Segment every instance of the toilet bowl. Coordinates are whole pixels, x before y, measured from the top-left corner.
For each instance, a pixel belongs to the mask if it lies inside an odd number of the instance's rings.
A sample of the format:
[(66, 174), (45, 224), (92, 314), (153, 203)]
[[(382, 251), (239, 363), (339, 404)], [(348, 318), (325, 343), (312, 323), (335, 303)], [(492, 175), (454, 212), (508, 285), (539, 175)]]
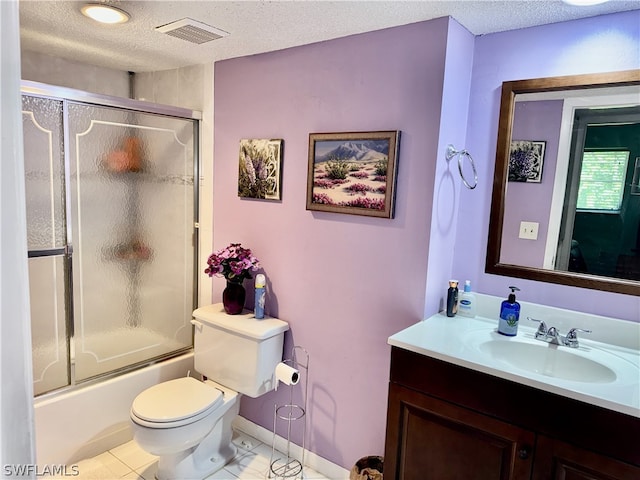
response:
[(201, 382), (189, 376), (159, 384), (147, 389), (135, 399), (131, 408), (130, 415), (133, 425), (134, 439), (144, 450), (159, 457), (157, 480), (180, 480), (202, 479), (220, 469), (236, 455), (236, 448), (232, 442), (231, 422), (237, 416), (239, 409), (239, 394), (211, 381)]
[(268, 318), (256, 320), (252, 312), (231, 316), (226, 314), (221, 304), (198, 308), (194, 313), (194, 367), (209, 380), (202, 381), (187, 376), (157, 384), (141, 392), (134, 400), (130, 410), (134, 439), (144, 450), (159, 457), (156, 478), (160, 480), (201, 480), (220, 469), (236, 455), (236, 448), (232, 442), (232, 421), (239, 413), (241, 393), (256, 398), (274, 389), (275, 383), (275, 367), (281, 361), (284, 337), (288, 324), (278, 319)]

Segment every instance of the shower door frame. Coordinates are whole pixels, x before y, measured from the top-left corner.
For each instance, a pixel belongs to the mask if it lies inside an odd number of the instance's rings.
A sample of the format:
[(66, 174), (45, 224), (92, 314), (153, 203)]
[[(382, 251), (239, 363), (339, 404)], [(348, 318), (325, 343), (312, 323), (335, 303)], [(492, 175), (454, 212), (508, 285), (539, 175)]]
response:
[(199, 206), (200, 134), (202, 115), (200, 111), (120, 97), (111, 96), (36, 82), (22, 80), (20, 94), (49, 99), (61, 102), (63, 123), (64, 187), (64, 207), (66, 243), (64, 247), (38, 250), (28, 250), (28, 258), (33, 258), (62, 255), (64, 268), (66, 345), (68, 360), (67, 365), (68, 385), (34, 396), (41, 399), (53, 397), (77, 388), (86, 386), (181, 355), (193, 350), (193, 331), (191, 346), (187, 347), (138, 363), (126, 366), (77, 382), (75, 372), (75, 356), (74, 352), (75, 338), (72, 258), (73, 252), (73, 233), (71, 223), (71, 199), (69, 149), (68, 103), (84, 104), (99, 107), (109, 107), (134, 112), (151, 114), (196, 121), (193, 131), (193, 242), (193, 278), (192, 307), (196, 309), (198, 297)]

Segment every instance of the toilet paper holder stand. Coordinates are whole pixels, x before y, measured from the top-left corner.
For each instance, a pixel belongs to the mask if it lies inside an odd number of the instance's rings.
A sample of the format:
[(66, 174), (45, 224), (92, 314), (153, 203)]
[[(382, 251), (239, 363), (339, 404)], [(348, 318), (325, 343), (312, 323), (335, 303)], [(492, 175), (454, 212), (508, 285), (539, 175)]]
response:
[[(304, 382), (304, 386), (300, 388), (302, 393), (301, 402), (295, 404), (293, 398), (295, 385), (289, 385), (289, 403), (274, 405), (272, 452), (268, 479), (302, 479), (305, 452), (306, 432), (306, 417), (308, 383), (309, 355), (307, 350), (300, 346), (294, 346), (291, 351), (291, 357), (282, 362), (299, 371), (301, 377), (297, 384)], [(301, 420), (302, 438), (301, 450), (296, 456), (292, 452), (292, 442), (291, 438), (292, 424)], [(279, 422), (284, 422), (286, 427), (286, 436), (282, 451), (286, 458), (280, 458), (280, 452), (276, 448), (277, 439), (276, 428)]]

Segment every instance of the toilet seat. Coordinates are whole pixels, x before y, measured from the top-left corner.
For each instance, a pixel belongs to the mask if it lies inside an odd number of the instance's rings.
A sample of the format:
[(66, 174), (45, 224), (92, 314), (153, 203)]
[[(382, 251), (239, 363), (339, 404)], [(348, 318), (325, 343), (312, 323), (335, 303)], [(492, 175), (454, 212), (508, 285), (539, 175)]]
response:
[(223, 392), (191, 377), (183, 377), (158, 384), (151, 387), (139, 394), (133, 402), (131, 409), (131, 415), (135, 422), (143, 426), (162, 429), (183, 426), (197, 421), (211, 414), (223, 401)]

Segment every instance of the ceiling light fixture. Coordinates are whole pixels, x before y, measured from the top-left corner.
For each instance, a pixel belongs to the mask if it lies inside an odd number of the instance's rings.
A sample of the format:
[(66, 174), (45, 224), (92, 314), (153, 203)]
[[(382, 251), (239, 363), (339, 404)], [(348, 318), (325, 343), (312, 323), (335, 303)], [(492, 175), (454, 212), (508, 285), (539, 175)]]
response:
[(574, 6), (581, 6), (585, 7), (587, 6), (591, 6), (608, 2), (610, 0), (563, 0), (564, 3)]
[(128, 21), (130, 17), (128, 13), (118, 8), (103, 4), (86, 4), (81, 7), (82, 14), (98, 22), (108, 24), (113, 24), (124, 23)]

